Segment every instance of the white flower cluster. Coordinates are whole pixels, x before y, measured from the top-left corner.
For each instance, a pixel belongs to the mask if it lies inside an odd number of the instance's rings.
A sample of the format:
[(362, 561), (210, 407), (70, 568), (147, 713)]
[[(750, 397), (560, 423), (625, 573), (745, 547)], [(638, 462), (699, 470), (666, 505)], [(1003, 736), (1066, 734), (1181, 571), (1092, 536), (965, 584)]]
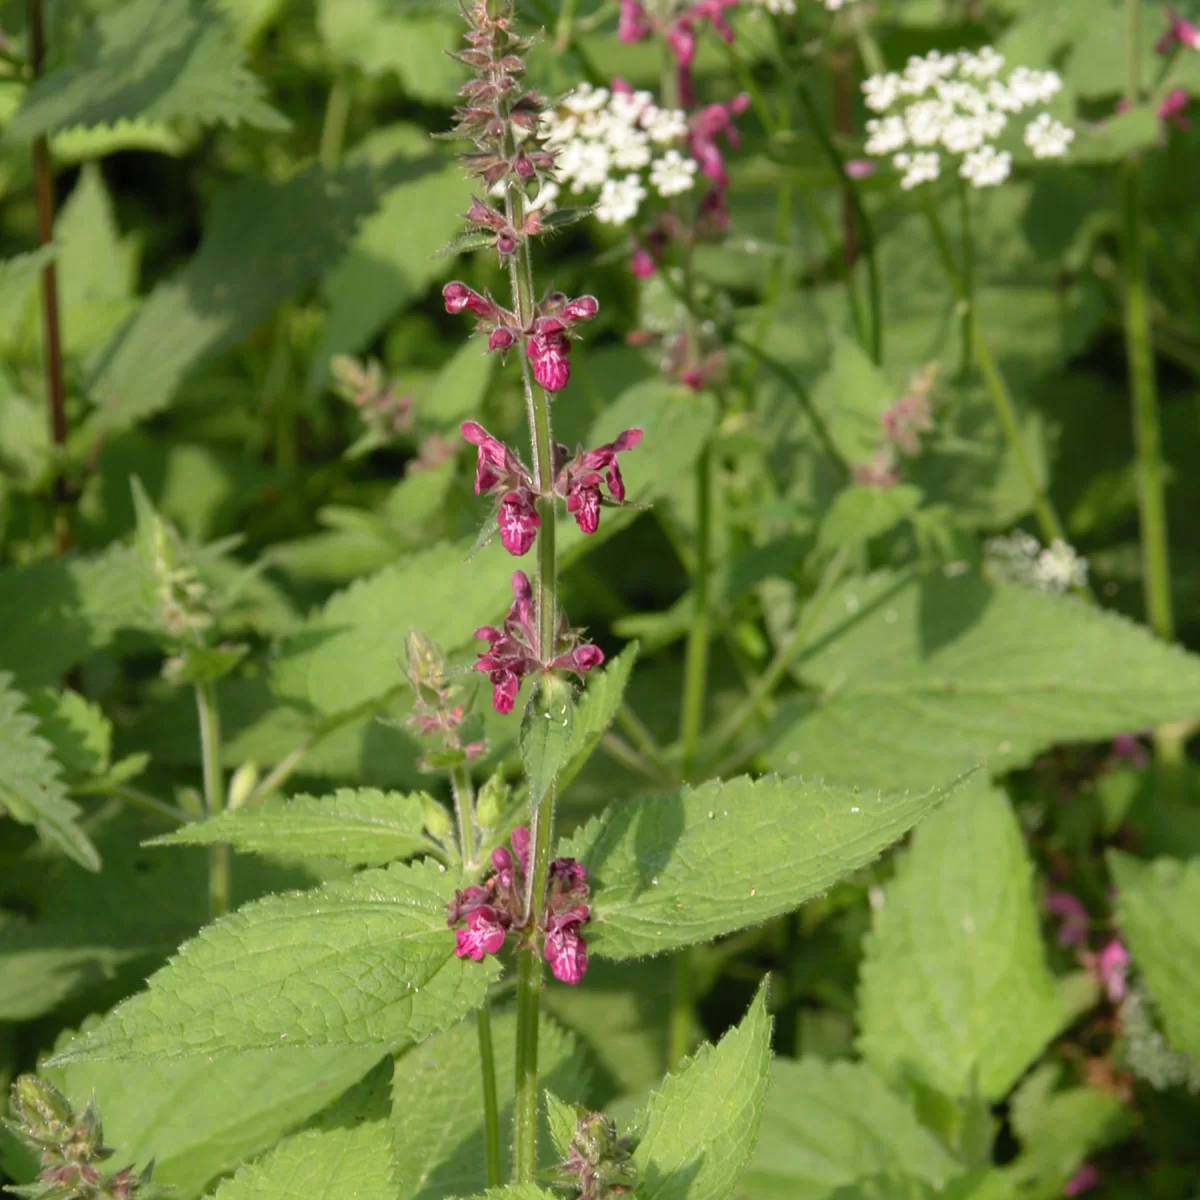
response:
[[(797, 11), (797, 0), (753, 0), (754, 7), (778, 15), (794, 15)], [(819, 0), (829, 12), (837, 12), (854, 3), (856, 0)]]
[(1157, 1090), (1178, 1087), (1186, 1088), (1192, 1095), (1200, 1095), (1200, 1062), (1172, 1048), (1156, 1025), (1149, 1000), (1138, 988), (1129, 990), (1121, 1005), (1120, 1016), (1125, 1038), (1125, 1057), (1130, 1069)]
[[(890, 159), (902, 173), (901, 186), (908, 190), (940, 178), (943, 153), (958, 163), (958, 174), (977, 188), (1000, 185), (1011, 173), (1012, 155), (994, 145), (1014, 117), (1049, 103), (1063, 86), (1056, 72), (1017, 67), (1004, 75), (1005, 58), (989, 46), (976, 53), (965, 51), (944, 55), (935, 50), (924, 57), (911, 57), (903, 72), (874, 75), (862, 83), (867, 106), (880, 116), (867, 121), (867, 154)], [(1065, 157), (1075, 132), (1043, 111), (1025, 126), (1024, 141), (1037, 158)]]
[(548, 149), (555, 150), (557, 184), (545, 183), (537, 199), (539, 208), (553, 202), (563, 187), (575, 194), (599, 192), (595, 216), (603, 222), (621, 226), (634, 218), (651, 189), (661, 197), (672, 197), (693, 188), (698, 164), (679, 150), (687, 135), (687, 118), (682, 111), (657, 107), (650, 92), (620, 93), (584, 83), (544, 115), (539, 133)]
[(998, 577), (1057, 595), (1086, 585), (1089, 564), (1074, 548), (1059, 538), (1044, 549), (1035, 537), (1019, 529), (1008, 536), (989, 539), (985, 546), (988, 571)]

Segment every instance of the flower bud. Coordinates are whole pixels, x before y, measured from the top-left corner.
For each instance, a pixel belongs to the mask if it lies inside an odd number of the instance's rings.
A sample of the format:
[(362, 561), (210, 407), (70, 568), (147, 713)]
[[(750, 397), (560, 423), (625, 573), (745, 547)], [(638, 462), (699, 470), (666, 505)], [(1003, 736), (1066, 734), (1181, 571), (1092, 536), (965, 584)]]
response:
[(421, 792), (418, 797), (422, 805), (424, 822), (426, 830), (433, 838), (439, 841), (444, 841), (450, 834), (452, 827), (452, 822), (450, 816), (445, 807), (427, 792)]
[(488, 346), (489, 351), (498, 351), (503, 353), (509, 350), (516, 342), (516, 335), (510, 330), (504, 327), (498, 327), (489, 335)]
[(241, 807), (251, 798), (259, 779), (259, 770), (256, 763), (248, 762), (241, 765), (235, 772), (230, 782), (229, 790), (228, 807), (233, 810)]
[(495, 774), (485, 782), (478, 793), (476, 812), (476, 821), (484, 830), (497, 828), (509, 806), (511, 791), (500, 774)]
[(513, 162), (513, 169), (520, 178), (525, 179), (532, 177), (535, 173), (534, 163), (526, 154), (519, 154)]
[(515, 252), (517, 245), (516, 239), (510, 234), (502, 233), (497, 236), (495, 244), (499, 254), (504, 255), (509, 255)]
[(19, 1133), (26, 1140), (40, 1147), (46, 1148), (62, 1146), (71, 1141), (75, 1126), (75, 1117), (73, 1109), (66, 1097), (52, 1085), (35, 1075), (20, 1076), (12, 1086), (12, 1108), (19, 1124)]

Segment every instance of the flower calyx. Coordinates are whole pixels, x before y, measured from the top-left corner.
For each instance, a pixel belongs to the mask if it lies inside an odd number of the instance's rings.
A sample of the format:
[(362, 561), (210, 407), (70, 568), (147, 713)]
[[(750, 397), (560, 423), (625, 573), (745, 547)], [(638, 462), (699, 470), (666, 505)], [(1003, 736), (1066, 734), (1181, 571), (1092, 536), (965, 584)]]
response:
[(509, 848), (501, 846), (491, 851), (492, 871), (482, 884), (458, 890), (447, 909), (447, 924), (455, 928), (456, 956), (477, 961), (500, 952), (509, 933), (516, 934), (520, 944), (541, 944), (543, 956), (558, 980), (573, 985), (581, 981), (587, 967), (587, 950), (580, 929), (590, 921), (589, 892), (586, 869), (574, 859), (562, 858), (551, 861), (541, 903), (528, 907), (532, 850), (529, 829), (521, 825), (512, 831)]
[[(613, 441), (592, 450), (577, 449), (575, 456), (567, 460), (567, 447), (560, 445), (556, 448), (555, 493), (566, 501), (566, 510), (575, 517), (578, 526), (586, 534), (595, 533), (598, 527), (601, 506), (619, 506), (624, 504), (626, 493), (618, 462), (618, 455), (640, 444), (643, 434), (640, 428), (625, 430)], [(608, 487), (607, 497), (601, 490), (602, 483)]]
[(527, 675), (561, 672), (580, 676), (604, 662), (604, 654), (598, 647), (584, 641), (582, 631), (570, 628), (564, 617), (560, 617), (554, 645), (545, 657), (539, 654), (532, 586), (525, 572), (517, 571), (512, 577), (513, 602), (501, 627), (483, 626), (476, 630), (474, 636), (489, 643), (480, 653), (474, 669), (488, 675), (493, 687), (493, 706), (498, 713), (507, 714), (513, 711), (522, 679)]
[(440, 740), (441, 748), (423, 756), (418, 763), (418, 768), (428, 774), (483, 757), (487, 750), (487, 742), (482, 740), (463, 743), (462, 728), (466, 715), (466, 706), (456, 702), (458, 690), (450, 681), (447, 662), (440, 648), (422, 632), (411, 629), (406, 638), (406, 675), (414, 693), (413, 710), (406, 723), (415, 729), (421, 737)]
[(614, 1121), (606, 1114), (586, 1111), (577, 1106), (578, 1122), (565, 1157), (558, 1165), (558, 1172), (578, 1190), (579, 1200), (602, 1200), (632, 1194), (637, 1178), (629, 1141), (619, 1136)]

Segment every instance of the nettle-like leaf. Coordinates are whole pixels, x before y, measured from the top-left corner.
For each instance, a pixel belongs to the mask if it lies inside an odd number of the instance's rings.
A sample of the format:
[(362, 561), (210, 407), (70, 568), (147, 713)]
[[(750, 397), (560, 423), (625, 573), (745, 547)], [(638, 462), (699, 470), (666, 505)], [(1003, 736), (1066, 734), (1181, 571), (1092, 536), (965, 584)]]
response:
[(815, 691), (782, 705), (769, 758), (771, 768), (884, 787), (927, 787), (966, 767), (984, 763), (995, 773), (1029, 763), (1037, 754), (1061, 742), (1098, 739), (1187, 717), (1200, 710), (1200, 659), (1159, 642), (1145, 629), (1081, 601), (967, 575), (952, 577), (936, 572), (913, 575), (879, 574), (841, 586), (824, 605), (797, 661), (796, 674)]
[(92, 1031), (61, 1049), (52, 1061), (61, 1064), (90, 1059), (166, 1058), (289, 1046), (397, 1046), (443, 1029), (480, 1003), (499, 969), (492, 960), (482, 965), (457, 959), (445, 916), (449, 877), (436, 864), (424, 863), (370, 871), (315, 891), (277, 896), (252, 904), (206, 928), (148, 981), (147, 990), (120, 1004)]
[(343, 254), (362, 218), (375, 208), (382, 190), (404, 177), (419, 177), (429, 169), (426, 160), (374, 166), (350, 164), (331, 176), (315, 165), (282, 184), (244, 177), (217, 195), (199, 251), (182, 271), (159, 286), (105, 352), (104, 361), (90, 387), (90, 397), (97, 409), (92, 418), (98, 431), (122, 429), (166, 407), (187, 375), (201, 360), (241, 341), (283, 300), (316, 282)]
[(967, 1094), (975, 1077), (984, 1096), (994, 1100), (1004, 1095), (1072, 1015), (1047, 967), (1032, 890), (1033, 870), (1017, 820), (1004, 793), (978, 779), (923, 822), (875, 914), (861, 971), (859, 1045), (866, 1059), (888, 1078), (912, 1076), (954, 1098)]
[(818, 538), (818, 548), (827, 551), (854, 545), (886, 533), (918, 509), (922, 500), (922, 491), (910, 485), (899, 485), (884, 489), (866, 486), (849, 487), (839, 493), (821, 523)]
[(558, 1200), (555, 1194), (531, 1183), (512, 1184), (475, 1195), (471, 1200)]
[(475, 629), (503, 611), (510, 589), (513, 561), (496, 546), (468, 561), (466, 545), (445, 544), (412, 556), (337, 594), (282, 646), (274, 665), (273, 686), (277, 695), (327, 717), (381, 700), (404, 684), (402, 669), (404, 639), (410, 629), (420, 630), (446, 649), (469, 642)]
[(39, 735), (51, 744), (54, 756), (64, 773), (69, 784), (97, 778), (107, 773), (111, 760), (112, 726), (102, 710), (77, 692), (66, 690), (43, 689), (30, 695), (28, 706), (37, 719)]
[(121, 1161), (155, 1162), (154, 1181), (171, 1187), (178, 1200), (192, 1200), (203, 1193), (209, 1183), (244, 1160), (265, 1151), (364, 1076), (380, 1059), (380, 1049), (337, 1046), (293, 1051), (253, 1051), (233, 1056), (144, 1063), (77, 1063), (47, 1072), (50, 1080), (62, 1089), (80, 1111), (92, 1097), (103, 1115), (105, 1135)]
[(585, 689), (575, 703), (563, 765), (557, 777), (556, 785), (560, 794), (582, 769), (612, 722), (622, 703), (625, 689), (637, 658), (638, 646), (636, 642), (625, 647), (617, 657), (607, 662), (601, 670), (589, 672)]
[(240, 850), (289, 858), (316, 858), (333, 860), (352, 866), (381, 866), (432, 849), (423, 835), (423, 806), (418, 796), (369, 788), (340, 789), (328, 796), (301, 795), (288, 800), (273, 800), (254, 807), (226, 811), (212, 819), (187, 825), (149, 843), (153, 845), (211, 844), (227, 843)]
[(1149, 864), (1115, 851), (1110, 854), (1110, 864), (1118, 890), (1118, 918), (1133, 957), (1159, 1010), (1168, 1038), (1177, 1049), (1200, 1060), (1200, 923), (1200, 858), (1183, 861), (1163, 858)]
[(704, 1045), (653, 1094), (636, 1124), (643, 1134), (633, 1158), (638, 1177), (637, 1196), (642, 1200), (726, 1200), (755, 1147), (766, 1096), (771, 1059), (770, 1038), (772, 1023), (766, 1009), (766, 991), (763, 985), (741, 1024), (727, 1034), (717, 1045)]
[(381, 1070), (353, 1089), (310, 1127), (286, 1139), (271, 1151), (221, 1183), (214, 1193), (214, 1200), (343, 1200), (349, 1196), (359, 1200), (396, 1200), (396, 1165), (386, 1107), (385, 1072)]
[(58, 764), (53, 757), (51, 745), (37, 734), (37, 718), (23, 710), (26, 699), (12, 687), (13, 676), (7, 672), (0, 672), (0, 810), (20, 823), (34, 827), (41, 839), (89, 870), (100, 870), (100, 857), (87, 835), (78, 825), (79, 808), (68, 799)]
[[(486, 1187), (484, 1112), (479, 1076), (479, 1040), (475, 1021), (471, 1019), (430, 1039), (397, 1058), (392, 1089), (392, 1122), (399, 1173), (399, 1200), (438, 1200), (442, 1197), (467, 1195)], [(569, 1098), (584, 1100), (589, 1076), (582, 1051), (573, 1037), (544, 1017), (540, 1025), (538, 1049), (540, 1083)], [(492, 1023), (498, 1105), (502, 1130), (510, 1129), (515, 1092), (516, 1021), (513, 1012), (495, 1014)], [(539, 1144), (545, 1153), (543, 1165), (550, 1166), (552, 1150), (544, 1125)], [(501, 1147), (503, 1174), (509, 1174), (510, 1144), (506, 1136)]]
[(531, 695), (525, 709), (520, 730), (519, 746), (529, 788), (531, 806), (537, 807), (553, 786), (569, 753), (571, 743), (574, 706), (569, 683), (549, 677)]
[(889, 1171), (905, 1174), (939, 1187), (963, 1169), (918, 1120), (911, 1107), (864, 1064), (807, 1059), (774, 1061), (758, 1145), (743, 1177), (738, 1195), (748, 1200), (826, 1200), (837, 1188)]
[(931, 811), (957, 784), (917, 794), (862, 792), (794, 778), (769, 777), (757, 780), (741, 777), (662, 795), (617, 802), (564, 843), (559, 852), (584, 862), (594, 880), (594, 898), (587, 942), (596, 955), (619, 958), (653, 954), (713, 938), (790, 911), (873, 859)]
[(100, 17), (77, 45), (72, 61), (35, 83), (8, 127), (8, 138), (25, 141), (60, 129), (109, 125), (124, 120), (170, 121), (184, 118), (209, 124), (247, 124), (274, 131), (287, 130), (291, 124), (265, 101), (263, 85), (243, 67), (243, 56), (223, 15), (201, 0), (131, 0)]

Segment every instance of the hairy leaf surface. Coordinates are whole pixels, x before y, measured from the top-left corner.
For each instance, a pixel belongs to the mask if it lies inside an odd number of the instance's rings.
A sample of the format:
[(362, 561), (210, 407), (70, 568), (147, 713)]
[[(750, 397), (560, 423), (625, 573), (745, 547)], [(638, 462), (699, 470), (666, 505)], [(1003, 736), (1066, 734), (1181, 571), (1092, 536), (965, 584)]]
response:
[(185, 826), (152, 842), (158, 845), (227, 843), (246, 851), (290, 857), (328, 858), (353, 866), (380, 866), (431, 849), (423, 834), (423, 809), (417, 796), (368, 788), (340, 789), (328, 796), (301, 795), (288, 800), (273, 800), (252, 808), (227, 810), (215, 818)]
[(638, 1122), (644, 1133), (633, 1157), (639, 1180), (637, 1191), (640, 1200), (726, 1200), (754, 1148), (763, 1111), (771, 1060), (770, 1039), (772, 1021), (766, 1010), (765, 988), (760, 989), (744, 1020), (715, 1046), (706, 1044), (653, 1094)]
[(1032, 866), (1015, 816), (1004, 793), (979, 781), (964, 789), (917, 829), (911, 849), (884, 893), (884, 904), (876, 910), (862, 968), (859, 1012), (862, 1054), (885, 1076), (898, 1079), (911, 1073), (954, 1098), (966, 1094), (976, 1071), (980, 1089), (990, 1100), (1003, 1097), (1068, 1018), (1068, 1010), (1047, 968), (1032, 891)]
[(861, 792), (794, 778), (769, 777), (757, 780), (742, 776), (664, 795), (619, 801), (569, 839), (559, 851), (585, 863), (594, 881), (589, 946), (598, 955), (620, 958), (651, 954), (710, 939), (790, 911), (874, 858), (932, 810), (957, 784), (918, 794)]
[(275, 131), (287, 129), (290, 123), (265, 102), (263, 85), (243, 67), (243, 56), (223, 15), (199, 0), (131, 0), (100, 17), (78, 44), (73, 61), (35, 83), (8, 128), (8, 137), (24, 141), (68, 127), (108, 125), (124, 120), (166, 121), (183, 118), (210, 124), (248, 124)]
[(147, 990), (120, 1004), (96, 1029), (60, 1050), (53, 1061), (64, 1063), (90, 1059), (132, 1059), (235, 1052), (248, 1049), (338, 1045), (392, 1047), (436, 1033), (479, 1004), (498, 969), (493, 959), (481, 964), (457, 959), (445, 916), (450, 878), (434, 864), (366, 871), (349, 882), (331, 884), (313, 892), (285, 894), (254, 903), (206, 928), (148, 982)]
[(1036, 754), (1061, 742), (1098, 739), (1190, 716), (1200, 710), (1200, 659), (1159, 642), (1145, 629), (1081, 601), (966, 575), (951, 578), (939, 572), (922, 575), (881, 574), (841, 586), (825, 604), (797, 661), (796, 673), (815, 691), (782, 706), (769, 759), (773, 768), (874, 786), (927, 787), (961, 770), (984, 762), (994, 774), (1029, 762)]

